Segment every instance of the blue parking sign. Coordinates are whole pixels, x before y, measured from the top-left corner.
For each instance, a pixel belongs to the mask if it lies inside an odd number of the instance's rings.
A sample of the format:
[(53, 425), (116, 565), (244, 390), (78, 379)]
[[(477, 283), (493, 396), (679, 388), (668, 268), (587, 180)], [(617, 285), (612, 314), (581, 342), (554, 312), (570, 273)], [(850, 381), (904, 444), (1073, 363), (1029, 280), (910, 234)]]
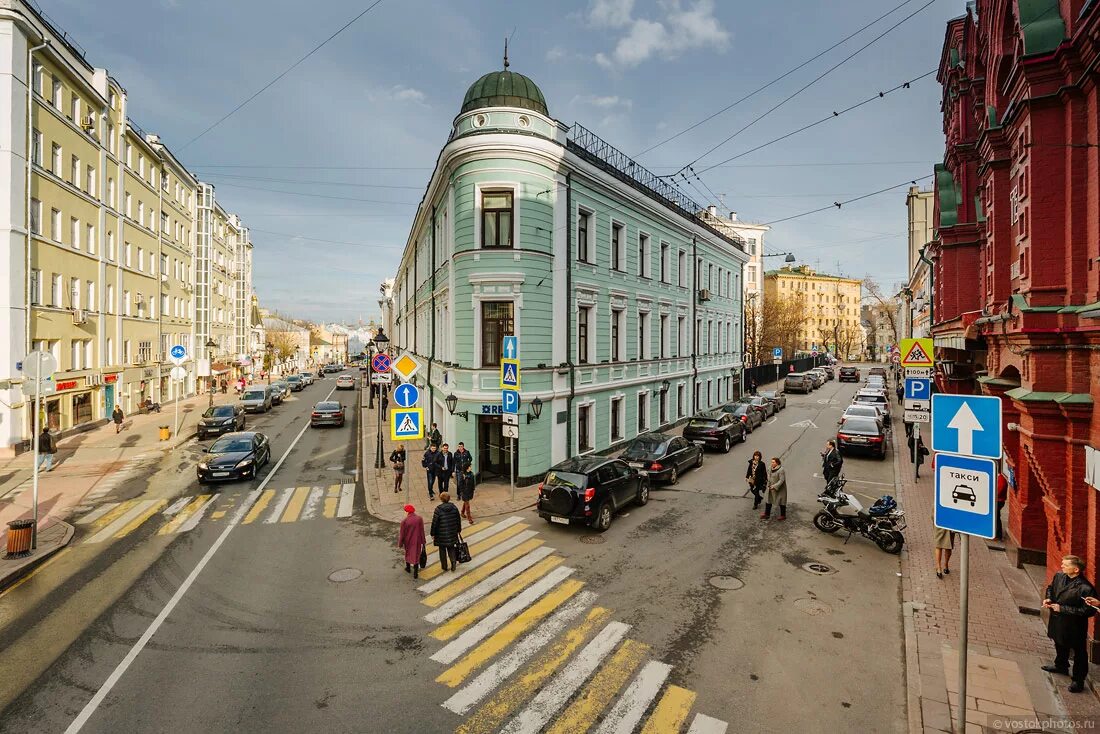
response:
[(519, 392), (515, 390), (505, 389), (502, 392), (502, 412), (512, 414), (518, 414), (519, 410), (520, 398)]
[(931, 397), (931, 380), (920, 378), (906, 378), (904, 384), (904, 397), (908, 400), (929, 400)]

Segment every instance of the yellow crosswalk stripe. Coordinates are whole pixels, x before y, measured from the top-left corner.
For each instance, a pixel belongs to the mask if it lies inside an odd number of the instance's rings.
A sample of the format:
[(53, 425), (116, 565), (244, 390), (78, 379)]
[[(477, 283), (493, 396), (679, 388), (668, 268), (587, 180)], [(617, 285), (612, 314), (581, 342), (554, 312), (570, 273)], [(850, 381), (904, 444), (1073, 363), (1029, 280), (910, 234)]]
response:
[(312, 488), (308, 486), (296, 488), (281, 518), (281, 522), (286, 523), (296, 521), (304, 506), (310, 492)]
[(100, 530), (116, 520), (131, 509), (136, 500), (128, 500), (120, 503), (110, 511), (92, 523), (90, 530)]
[(570, 578), (529, 607), (507, 624), (471, 651), (464, 657), (437, 677), (436, 681), (452, 687), (458, 686), (471, 674), (500, 652), (583, 588), (584, 583)]
[(211, 516), (211, 520), (217, 520), (225, 516), (227, 512), (226, 510), (220, 510), (212, 513)]
[(692, 691), (673, 685), (669, 685), (644, 727), (641, 734), (678, 734), (688, 717), (697, 694)]
[[(503, 542), (515, 535), (527, 529), (528, 525), (520, 523), (509, 527), (502, 531), (470, 547), (471, 556), (476, 558), (477, 554)], [(442, 573), (442, 567), (437, 563), (419, 572), (421, 580), (430, 580)], [(466, 534), (471, 534), (467, 530)], [(466, 577), (471, 574), (465, 574)]]
[(161, 511), (167, 504), (167, 500), (160, 500), (152, 505), (132, 520), (117, 532), (114, 536), (116, 538), (122, 538), (132, 532), (141, 525), (153, 515)]
[(531, 663), (492, 699), (485, 703), (467, 720), (456, 729), (456, 734), (490, 734), (497, 731), (505, 720), (519, 709), (572, 655), (584, 642), (588, 636), (610, 616), (610, 609), (595, 607), (588, 614), (585, 620), (557, 640), (553, 646)]
[(535, 581), (563, 562), (564, 558), (552, 555), (533, 566), (452, 618), (431, 633), (433, 638), (443, 641), (449, 640), (462, 630)]
[(622, 687), (647, 655), (650, 649), (649, 645), (627, 638), (604, 666), (598, 671), (575, 701), (566, 708), (564, 714), (547, 730), (547, 734), (585, 734), (595, 722), (600, 714), (611, 702)]
[(278, 490), (266, 489), (261, 495), (249, 511), (241, 524), (249, 524), (253, 522), (266, 510)]
[(325, 497), (323, 505), (323, 516), (326, 518), (332, 519), (336, 517), (337, 507), (338, 507), (339, 497)]
[[(543, 540), (533, 538), (494, 558), (484, 565), (456, 579), (448, 585), (424, 598), (421, 602), (430, 607), (436, 607), (476, 584), (498, 570), (518, 559), (543, 544)], [(420, 573), (423, 578), (427, 570), (432, 570), (426, 569)]]
[(159, 535), (165, 535), (174, 533), (197, 511), (211, 498), (212, 494), (205, 494), (196, 497), (174, 516), (172, 520), (161, 528), (158, 532)]

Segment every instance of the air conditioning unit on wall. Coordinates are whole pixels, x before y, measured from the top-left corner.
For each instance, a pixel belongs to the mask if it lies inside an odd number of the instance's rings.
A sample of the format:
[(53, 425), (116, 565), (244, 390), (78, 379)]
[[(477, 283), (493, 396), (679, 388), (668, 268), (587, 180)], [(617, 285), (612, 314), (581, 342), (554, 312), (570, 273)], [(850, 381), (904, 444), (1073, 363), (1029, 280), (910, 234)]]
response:
[(73, 321), (74, 325), (80, 325), (86, 323), (86, 312), (82, 309), (73, 309)]
[(699, 290), (699, 301), (704, 302), (711, 300), (711, 291), (705, 288)]

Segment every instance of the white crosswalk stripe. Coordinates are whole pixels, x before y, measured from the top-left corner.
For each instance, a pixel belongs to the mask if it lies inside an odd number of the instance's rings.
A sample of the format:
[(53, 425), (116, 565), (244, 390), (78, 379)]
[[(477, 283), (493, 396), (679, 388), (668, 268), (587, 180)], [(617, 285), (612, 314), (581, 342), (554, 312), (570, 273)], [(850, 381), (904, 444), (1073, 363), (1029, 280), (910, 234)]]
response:
[(144, 500), (146, 501), (137, 502), (119, 517), (87, 539), (86, 543), (93, 544), (102, 542), (111, 537), (148, 509), (158, 501), (154, 500)]
[(341, 489), (337, 512), (337, 517), (350, 517), (353, 511), (353, 507), (355, 488), (355, 484), (344, 484)]
[(304, 508), (298, 520), (306, 520), (315, 518), (320, 510), (326, 490), (322, 487), (314, 486), (308, 497)]
[(191, 501), (192, 497), (190, 496), (186, 496), (178, 499), (165, 509), (162, 514), (169, 517), (173, 516), (181, 510)]
[(728, 727), (727, 723), (701, 713), (696, 715), (687, 734), (725, 734)]
[(111, 502), (103, 505), (76, 520), (76, 524), (84, 525), (85, 524), (91, 524), (118, 506), (119, 502)]
[(506, 529), (522, 522), (522, 518), (513, 516), (469, 536), (463, 536), (463, 540), (471, 545), (475, 544), (492, 536), (497, 534)]
[(490, 593), (535, 564), (555, 552), (553, 548), (543, 546), (535, 549), (444, 604), (423, 617), (429, 622), (435, 624), (440, 624)]
[(214, 495), (195, 511), (187, 521), (179, 528), (178, 532), (182, 533), (192, 531), (202, 519), (207, 509), (218, 499), (217, 495)]
[(433, 592), (445, 586), (454, 580), (484, 565), (490, 561), (536, 536), (538, 532), (531, 530), (526, 530), (488, 549), (481, 552), (468, 563), (460, 565), (457, 571), (444, 573), (419, 587), (418, 590), (425, 594)]
[(671, 665), (656, 661), (649, 661), (623, 694), (603, 721), (596, 734), (631, 734), (652, 702), (656, 697), (671, 671)]
[(284, 490), (277, 500), (274, 509), (270, 511), (269, 515), (263, 522), (266, 524), (273, 524), (278, 522), (285, 509), (296, 489), (297, 488), (291, 487)]

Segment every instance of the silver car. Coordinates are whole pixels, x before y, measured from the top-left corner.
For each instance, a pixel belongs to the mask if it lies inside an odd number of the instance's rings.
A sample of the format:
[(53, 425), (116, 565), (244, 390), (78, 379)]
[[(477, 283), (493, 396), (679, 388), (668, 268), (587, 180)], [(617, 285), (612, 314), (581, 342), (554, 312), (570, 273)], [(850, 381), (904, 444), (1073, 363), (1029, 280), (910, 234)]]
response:
[(247, 412), (266, 412), (270, 410), (273, 404), (272, 397), (272, 391), (266, 386), (253, 385), (246, 388), (242, 394), (241, 399), (241, 407)]
[(299, 376), (307, 386), (314, 384), (315, 378), (312, 372), (304, 371), (300, 373), (299, 372)]

